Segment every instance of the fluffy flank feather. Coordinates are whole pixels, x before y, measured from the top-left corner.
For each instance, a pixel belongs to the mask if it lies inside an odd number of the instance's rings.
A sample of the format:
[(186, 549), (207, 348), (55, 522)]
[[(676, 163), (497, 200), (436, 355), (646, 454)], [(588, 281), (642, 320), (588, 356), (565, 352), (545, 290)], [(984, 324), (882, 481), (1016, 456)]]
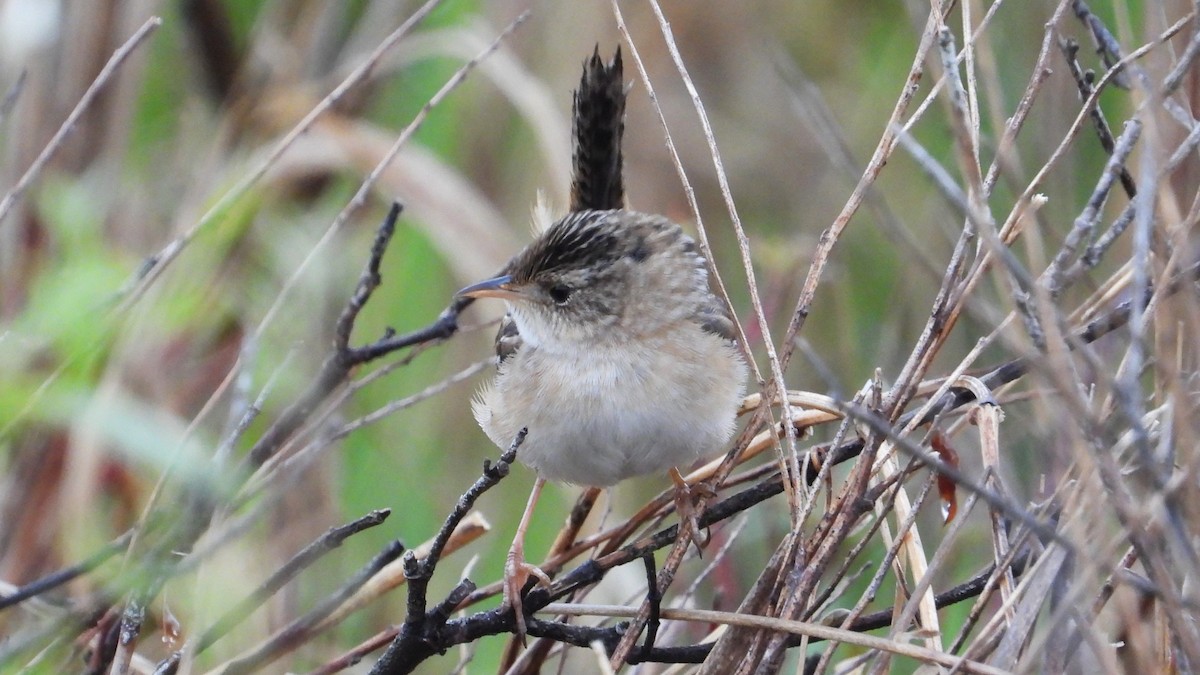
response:
[(482, 384), (472, 397), (471, 402), (471, 407), (473, 416), (481, 428), (487, 429), (492, 417), (492, 412), (487, 402), (494, 388), (494, 381), (489, 381)]

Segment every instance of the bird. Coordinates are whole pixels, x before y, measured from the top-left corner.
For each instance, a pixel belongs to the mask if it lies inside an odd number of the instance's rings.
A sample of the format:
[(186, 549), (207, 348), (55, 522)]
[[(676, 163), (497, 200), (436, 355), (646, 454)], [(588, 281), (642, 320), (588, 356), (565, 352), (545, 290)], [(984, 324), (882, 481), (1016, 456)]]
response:
[(506, 449), (522, 428), (528, 431), (516, 458), (536, 471), (537, 477), (505, 563), (504, 604), (515, 612), (518, 636), (523, 639), (526, 626), (520, 593), (531, 575), (548, 585), (548, 577), (524, 559), (524, 536), (546, 480), (606, 488), (634, 476), (667, 471), (677, 487), (677, 498), (688, 489), (678, 470), (720, 449), (735, 430), (735, 413), (743, 397), (747, 368), (726, 306), (709, 288), (707, 261), (692, 238), (667, 217), (625, 209), (622, 144), (626, 95), (620, 49), (607, 64), (600, 58), (598, 46), (585, 64), (572, 104), (573, 168), (570, 210), (509, 261), (497, 275), (459, 290), (459, 298), (501, 298), (508, 308), (495, 340), (498, 366), (494, 380), (480, 389), (472, 404), (473, 415), (491, 442)]

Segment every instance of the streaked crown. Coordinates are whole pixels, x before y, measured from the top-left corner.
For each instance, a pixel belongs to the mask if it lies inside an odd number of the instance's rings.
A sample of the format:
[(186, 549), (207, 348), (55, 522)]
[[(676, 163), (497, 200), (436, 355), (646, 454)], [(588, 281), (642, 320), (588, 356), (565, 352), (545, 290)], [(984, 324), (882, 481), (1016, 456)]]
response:
[(538, 342), (561, 340), (623, 340), (659, 330), (664, 324), (689, 318), (710, 298), (705, 263), (691, 238), (677, 225), (660, 216), (618, 210), (573, 212), (559, 221), (511, 261), (505, 270), (519, 295), (509, 302), (523, 335)]

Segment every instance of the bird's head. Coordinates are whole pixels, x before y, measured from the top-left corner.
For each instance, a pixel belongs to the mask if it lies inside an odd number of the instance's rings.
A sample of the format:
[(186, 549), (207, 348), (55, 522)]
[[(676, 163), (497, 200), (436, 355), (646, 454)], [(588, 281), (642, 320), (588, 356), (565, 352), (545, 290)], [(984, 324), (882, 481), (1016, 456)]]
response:
[(525, 342), (550, 348), (578, 343), (616, 343), (655, 333), (693, 315), (697, 307), (708, 295), (706, 263), (691, 239), (677, 225), (663, 217), (621, 210), (573, 212), (554, 224), (507, 264), (500, 275), (464, 288), (457, 295), (469, 297), (499, 297), (506, 301)]

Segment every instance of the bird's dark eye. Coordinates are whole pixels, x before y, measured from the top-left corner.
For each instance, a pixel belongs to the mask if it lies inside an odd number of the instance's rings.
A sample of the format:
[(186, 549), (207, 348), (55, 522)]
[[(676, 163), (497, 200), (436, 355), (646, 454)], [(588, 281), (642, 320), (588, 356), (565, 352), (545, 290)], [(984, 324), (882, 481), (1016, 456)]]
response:
[(549, 289), (548, 293), (552, 301), (558, 305), (564, 305), (569, 299), (572, 291), (570, 287), (562, 284), (556, 284)]

